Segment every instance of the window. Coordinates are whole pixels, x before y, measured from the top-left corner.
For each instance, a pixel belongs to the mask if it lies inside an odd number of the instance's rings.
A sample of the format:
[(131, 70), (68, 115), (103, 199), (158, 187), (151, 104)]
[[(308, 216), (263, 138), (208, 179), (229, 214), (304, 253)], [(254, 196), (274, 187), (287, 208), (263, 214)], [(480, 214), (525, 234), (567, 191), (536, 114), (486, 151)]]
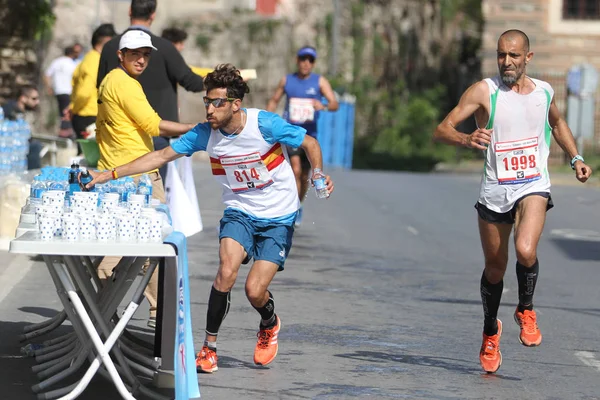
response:
[(563, 0), (563, 19), (568, 20), (600, 20), (600, 0)]

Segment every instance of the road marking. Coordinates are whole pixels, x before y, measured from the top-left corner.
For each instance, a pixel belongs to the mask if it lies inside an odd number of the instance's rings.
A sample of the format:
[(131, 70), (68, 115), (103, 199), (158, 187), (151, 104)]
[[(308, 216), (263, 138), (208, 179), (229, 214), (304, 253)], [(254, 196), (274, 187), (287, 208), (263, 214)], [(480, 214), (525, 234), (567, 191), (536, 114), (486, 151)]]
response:
[(408, 226), (407, 229), (410, 233), (414, 234), (415, 236), (419, 234), (418, 230), (415, 228), (411, 226)]
[(572, 229), (555, 229), (550, 232), (552, 236), (559, 236), (568, 239), (578, 240), (595, 241), (600, 241), (600, 233), (592, 230)]
[(588, 366), (597, 369), (600, 373), (600, 361), (596, 360), (594, 356), (594, 353), (586, 351), (580, 351), (575, 353), (575, 356), (584, 364)]
[(35, 262), (31, 260), (27, 260), (25, 256), (17, 256), (0, 276), (0, 303), (9, 295), (12, 290), (28, 273)]

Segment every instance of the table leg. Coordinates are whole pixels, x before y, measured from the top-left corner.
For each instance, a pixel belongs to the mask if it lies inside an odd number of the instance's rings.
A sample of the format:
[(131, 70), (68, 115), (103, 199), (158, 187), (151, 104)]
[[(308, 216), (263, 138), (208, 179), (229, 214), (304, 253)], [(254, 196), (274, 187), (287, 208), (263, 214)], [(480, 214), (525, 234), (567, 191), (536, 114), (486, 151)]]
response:
[[(59, 267), (56, 272), (62, 284), (65, 288), (70, 299), (92, 342), (98, 353), (98, 356), (108, 371), (115, 386), (123, 398), (127, 400), (136, 400), (125, 386), (122, 380), (102, 342), (93, 323), (69, 279), (64, 269)], [(75, 391), (61, 398), (61, 400), (68, 400), (75, 399), (81, 393)], [(93, 304), (89, 304), (94, 312), (100, 314)], [(98, 321), (102, 326), (102, 321), (97, 314)], [(125, 369), (126, 365), (120, 365)], [(83, 388), (87, 387), (88, 381)], [(116, 337), (113, 339), (116, 341)]]

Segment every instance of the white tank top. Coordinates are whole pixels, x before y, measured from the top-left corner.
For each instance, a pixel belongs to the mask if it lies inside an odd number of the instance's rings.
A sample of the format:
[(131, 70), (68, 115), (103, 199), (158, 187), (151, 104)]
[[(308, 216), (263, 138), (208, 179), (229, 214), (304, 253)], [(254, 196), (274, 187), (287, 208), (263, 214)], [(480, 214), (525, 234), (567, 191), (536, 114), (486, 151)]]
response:
[(546, 82), (531, 78), (537, 87), (529, 94), (525, 95), (518, 94), (503, 84), (500, 76), (485, 79), (490, 91), (490, 116), (486, 128), (493, 130), (491, 143), (485, 153), (485, 162), (479, 197), (479, 202), (491, 210), (500, 213), (509, 212), (519, 198), (534, 192), (549, 192), (551, 187), (547, 167), (551, 138), (551, 128), (548, 121), (549, 110), (554, 92), (551, 86)]
[(259, 218), (276, 218), (289, 215), (297, 211), (300, 205), (294, 176), (286, 149), (280, 143), (270, 144), (265, 140), (259, 129), (258, 120), (259, 109), (246, 109), (247, 120), (244, 128), (238, 135), (226, 136), (217, 131), (211, 133), (206, 150), (210, 157), (212, 172), (215, 178), (223, 187), (223, 203), (229, 208), (235, 208)]

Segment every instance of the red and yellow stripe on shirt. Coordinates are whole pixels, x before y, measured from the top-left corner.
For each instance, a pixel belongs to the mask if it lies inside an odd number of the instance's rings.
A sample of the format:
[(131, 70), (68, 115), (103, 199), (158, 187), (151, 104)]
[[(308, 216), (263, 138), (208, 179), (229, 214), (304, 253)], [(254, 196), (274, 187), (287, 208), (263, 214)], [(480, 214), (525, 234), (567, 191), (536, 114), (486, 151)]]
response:
[[(277, 143), (267, 152), (263, 155), (261, 157), (268, 170), (270, 171), (279, 166), (285, 159), (281, 145), (282, 144)], [(226, 175), (225, 171), (221, 164), (219, 159), (217, 158), (210, 157), (211, 167), (213, 175)]]

